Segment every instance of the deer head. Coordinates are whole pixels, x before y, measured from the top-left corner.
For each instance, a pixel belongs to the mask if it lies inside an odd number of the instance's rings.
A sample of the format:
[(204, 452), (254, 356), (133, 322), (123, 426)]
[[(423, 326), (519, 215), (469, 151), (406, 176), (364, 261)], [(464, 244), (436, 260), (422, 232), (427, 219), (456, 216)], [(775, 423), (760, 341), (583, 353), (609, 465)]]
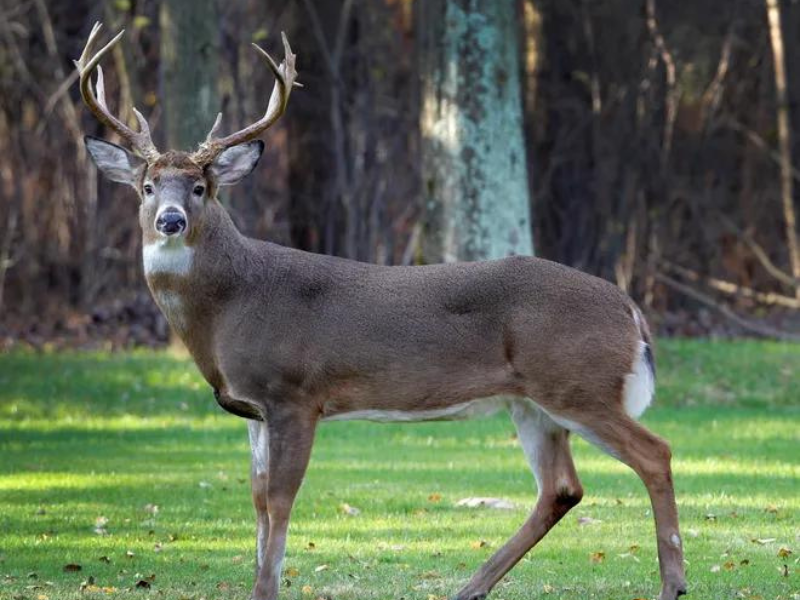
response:
[[(295, 57), (285, 36), (281, 34), (286, 56), (280, 66), (260, 47), (253, 44), (274, 74), (276, 82), (264, 116), (247, 127), (224, 137), (218, 136), (222, 116), (220, 112), (205, 140), (195, 152), (175, 151), (160, 153), (153, 142), (147, 121), (137, 109), (132, 109), (140, 127), (136, 132), (111, 113), (106, 103), (103, 74), (99, 62), (121, 39), (124, 29), (95, 54), (94, 50), (102, 24), (95, 23), (80, 59), (75, 62), (80, 75), (80, 90), (85, 103), (98, 120), (115, 132), (131, 147), (130, 151), (118, 145), (89, 136), (85, 138), (86, 146), (96, 165), (110, 180), (131, 185), (140, 196), (140, 220), (145, 246), (160, 243), (164, 245), (191, 245), (205, 224), (208, 205), (215, 202), (218, 187), (235, 184), (251, 172), (258, 162), (264, 147), (263, 142), (255, 139), (275, 123), (285, 111), (291, 90), (296, 83)], [(96, 93), (91, 87), (91, 74), (97, 70)]]

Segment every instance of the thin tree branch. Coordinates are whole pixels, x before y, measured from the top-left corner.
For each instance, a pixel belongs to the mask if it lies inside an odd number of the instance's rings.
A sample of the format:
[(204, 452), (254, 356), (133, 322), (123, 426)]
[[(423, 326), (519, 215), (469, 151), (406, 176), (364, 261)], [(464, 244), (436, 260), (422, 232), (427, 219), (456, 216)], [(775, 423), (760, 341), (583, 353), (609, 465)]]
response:
[(721, 315), (745, 329), (763, 337), (785, 340), (800, 341), (800, 335), (793, 333), (781, 331), (768, 326), (753, 322), (740, 316), (726, 306), (719, 303), (709, 296), (660, 272), (654, 274), (655, 279), (663, 283), (669, 287), (719, 312)]

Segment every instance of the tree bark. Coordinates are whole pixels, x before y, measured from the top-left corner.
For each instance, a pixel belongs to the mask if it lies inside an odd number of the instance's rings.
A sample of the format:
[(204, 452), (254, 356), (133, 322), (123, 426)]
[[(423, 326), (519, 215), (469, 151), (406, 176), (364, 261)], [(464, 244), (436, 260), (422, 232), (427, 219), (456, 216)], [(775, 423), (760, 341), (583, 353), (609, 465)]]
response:
[[(773, 58), (777, 115), (777, 123), (780, 163), (781, 193), (786, 237), (792, 275), (796, 280), (800, 278), (800, 254), (798, 247), (794, 206), (794, 187), (791, 145), (791, 136), (789, 106), (789, 97), (787, 89), (786, 61), (781, 23), (781, 8), (778, 0), (766, 0), (766, 5)], [(796, 297), (800, 300), (800, 287), (796, 287)]]
[(526, 160), (522, 124), (517, 3), (512, 1), (480, 0), (430, 0), (418, 5), (420, 44), (422, 171), (426, 216), (421, 249), (423, 262), (490, 259), (516, 254), (533, 254)]
[(159, 18), (161, 31), (161, 70), (162, 98), (166, 128), (166, 144), (171, 150), (190, 150), (204, 139), (210, 129), (219, 110), (217, 88), (216, 90), (218, 43), (217, 18), (214, 0), (165, 0), (161, 5)]

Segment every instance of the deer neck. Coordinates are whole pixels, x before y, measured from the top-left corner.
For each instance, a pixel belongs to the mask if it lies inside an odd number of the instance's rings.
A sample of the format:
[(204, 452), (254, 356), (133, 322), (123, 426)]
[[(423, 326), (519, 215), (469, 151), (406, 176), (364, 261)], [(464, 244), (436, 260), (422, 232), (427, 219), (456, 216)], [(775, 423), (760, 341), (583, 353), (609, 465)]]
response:
[(245, 283), (239, 276), (251, 250), (247, 241), (239, 232), (225, 210), (215, 200), (204, 212), (204, 222), (197, 227), (196, 234), (174, 239), (143, 240), (143, 263), (146, 280), (156, 302), (173, 329), (188, 344), (192, 331), (198, 329), (197, 323), (210, 323), (229, 299), (236, 296), (238, 287)]

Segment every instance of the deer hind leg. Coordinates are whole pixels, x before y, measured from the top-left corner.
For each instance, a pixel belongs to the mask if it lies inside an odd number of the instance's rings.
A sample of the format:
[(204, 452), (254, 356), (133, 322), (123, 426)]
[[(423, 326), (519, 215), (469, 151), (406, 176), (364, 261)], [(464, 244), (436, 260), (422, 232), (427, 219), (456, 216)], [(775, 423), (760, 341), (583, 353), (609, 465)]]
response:
[(678, 516), (671, 470), (671, 450), (667, 443), (631, 418), (621, 409), (611, 414), (592, 415), (589, 419), (584, 413), (569, 427), (611, 455), (631, 467), (642, 480), (647, 489), (652, 505), (656, 528), (658, 554), (662, 587), (659, 600), (673, 600), (686, 593), (682, 543), (679, 531)]
[(510, 406), (511, 414), (517, 430), (519, 439), (532, 470), (538, 486), (538, 501), (532, 513), (517, 533), (484, 564), (465, 587), (457, 595), (455, 600), (476, 600), (484, 598), (495, 585), (569, 510), (580, 502), (583, 491), (572, 460), (567, 430), (557, 424), (527, 399), (518, 399)]
[(269, 436), (267, 424), (262, 421), (248, 420), (248, 428), (251, 450), (251, 487), (254, 506), (256, 513), (257, 530), (256, 535), (256, 577), (263, 563), (269, 534), (268, 493)]

